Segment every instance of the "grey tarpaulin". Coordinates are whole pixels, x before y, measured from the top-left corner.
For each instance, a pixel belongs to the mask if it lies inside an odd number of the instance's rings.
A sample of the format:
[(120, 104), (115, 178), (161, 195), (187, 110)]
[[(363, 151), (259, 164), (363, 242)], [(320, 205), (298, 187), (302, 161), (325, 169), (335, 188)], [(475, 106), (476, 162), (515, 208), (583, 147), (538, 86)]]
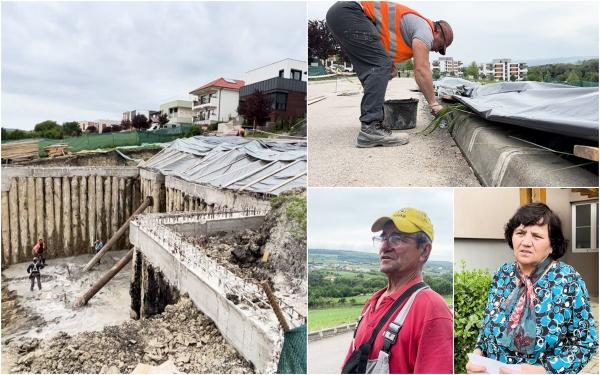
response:
[(590, 140), (598, 141), (598, 127), (599, 113), (598, 107), (599, 93), (598, 88), (584, 88), (558, 84), (524, 81), (526, 82), (507, 82), (478, 86), (466, 89), (463, 94), (453, 96), (458, 100), (487, 120), (530, 128), (543, 131)]
[(454, 77), (444, 77), (440, 79), (433, 82), (434, 89), (436, 96), (440, 97), (447, 96), (451, 96), (457, 94), (466, 88), (472, 88), (476, 86), (480, 86), (480, 83), (472, 82), (468, 80), (463, 79)]
[(147, 161), (140, 164), (141, 168), (159, 172), (164, 175), (176, 176), (186, 181), (228, 189), (237, 190), (242, 188), (246, 191), (262, 193), (276, 194), (296, 188), (306, 186), (306, 146), (304, 142), (253, 140), (236, 137), (197, 136), (190, 138), (177, 140)]

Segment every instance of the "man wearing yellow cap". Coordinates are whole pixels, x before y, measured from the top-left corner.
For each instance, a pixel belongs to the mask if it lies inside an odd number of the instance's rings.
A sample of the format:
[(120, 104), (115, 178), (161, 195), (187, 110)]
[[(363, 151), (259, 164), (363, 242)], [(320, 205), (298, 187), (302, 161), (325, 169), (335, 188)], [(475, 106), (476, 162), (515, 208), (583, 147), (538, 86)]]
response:
[(374, 244), (379, 251), (380, 269), (388, 278), (388, 285), (374, 294), (365, 304), (355, 331), (354, 338), (343, 366), (342, 373), (453, 373), (453, 324), (452, 315), (446, 303), (442, 297), (423, 283), (422, 270), (430, 255), (434, 233), (433, 226), (427, 214), (414, 208), (404, 208), (386, 217), (379, 218), (372, 225), (371, 232), (382, 232), (373, 237)]

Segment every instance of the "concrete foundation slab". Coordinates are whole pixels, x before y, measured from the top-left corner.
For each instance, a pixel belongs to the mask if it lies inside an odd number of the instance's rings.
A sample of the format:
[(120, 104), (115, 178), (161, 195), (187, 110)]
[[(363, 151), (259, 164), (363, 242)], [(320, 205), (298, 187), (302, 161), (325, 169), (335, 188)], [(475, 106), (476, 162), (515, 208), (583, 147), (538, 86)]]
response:
[(509, 136), (511, 129), (488, 122), (475, 115), (462, 114), (453, 114), (456, 125), (452, 131), (456, 142), (484, 186), (529, 187), (533, 186), (542, 187), (585, 187), (598, 185), (598, 176), (562, 158), (555, 153), (532, 145)]

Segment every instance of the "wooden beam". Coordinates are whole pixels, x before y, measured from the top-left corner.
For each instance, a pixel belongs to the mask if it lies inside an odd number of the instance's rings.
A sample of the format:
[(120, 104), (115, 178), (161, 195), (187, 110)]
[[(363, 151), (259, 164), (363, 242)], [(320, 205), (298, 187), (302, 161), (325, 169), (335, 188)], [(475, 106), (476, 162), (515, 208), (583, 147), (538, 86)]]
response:
[(579, 157), (582, 158), (595, 161), (599, 161), (599, 154), (598, 147), (585, 146), (581, 145), (575, 145), (574, 148), (574, 152), (573, 150), (574, 155)]
[(532, 188), (531, 190), (532, 202), (535, 202), (546, 203), (546, 189), (544, 188)]
[(531, 189), (527, 188), (520, 188), (519, 190), (520, 202), (520, 206), (522, 206), (528, 203), (532, 203)]

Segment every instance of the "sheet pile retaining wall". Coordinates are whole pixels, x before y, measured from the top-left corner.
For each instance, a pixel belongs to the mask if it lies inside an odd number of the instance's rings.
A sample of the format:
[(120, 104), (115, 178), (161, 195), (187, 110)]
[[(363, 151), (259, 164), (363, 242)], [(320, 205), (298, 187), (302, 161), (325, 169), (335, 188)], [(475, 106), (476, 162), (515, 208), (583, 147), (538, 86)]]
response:
[[(32, 260), (32, 248), (38, 238), (44, 238), (46, 245), (45, 257), (48, 259), (90, 253), (92, 244), (97, 238), (106, 242), (139, 205), (141, 201), (138, 167), (70, 167), (66, 168), (22, 167), (2, 167), (2, 195), (1, 199), (2, 227), (2, 258), (3, 266)], [(127, 233), (119, 243), (117, 247), (123, 248), (129, 244)]]

